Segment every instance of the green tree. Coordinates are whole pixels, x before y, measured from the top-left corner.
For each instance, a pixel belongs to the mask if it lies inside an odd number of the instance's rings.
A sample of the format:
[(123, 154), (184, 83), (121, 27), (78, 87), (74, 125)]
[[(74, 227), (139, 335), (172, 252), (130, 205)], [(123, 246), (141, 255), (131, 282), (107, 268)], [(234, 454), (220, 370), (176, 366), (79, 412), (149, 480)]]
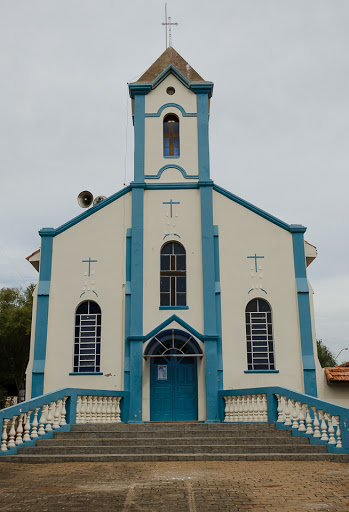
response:
[(318, 358), (321, 365), (321, 367), (332, 367), (337, 365), (337, 363), (333, 354), (323, 342), (322, 340), (317, 340), (317, 348)]
[(24, 388), (25, 384), (25, 371), (28, 363), (29, 353), (32, 309), (34, 285), (30, 284), (25, 290), (14, 288), (4, 288), (0, 289), (0, 386), (6, 389), (7, 395), (18, 395), (19, 390)]

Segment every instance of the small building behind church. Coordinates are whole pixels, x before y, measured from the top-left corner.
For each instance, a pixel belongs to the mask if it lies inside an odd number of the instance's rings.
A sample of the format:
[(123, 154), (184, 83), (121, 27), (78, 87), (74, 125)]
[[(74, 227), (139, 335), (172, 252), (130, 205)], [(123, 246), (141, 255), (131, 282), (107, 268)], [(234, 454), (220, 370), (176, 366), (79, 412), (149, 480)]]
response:
[(63, 388), (122, 391), (127, 392), (128, 399), (123, 405), (123, 421), (136, 423), (151, 421), (220, 421), (220, 391), (278, 386), (345, 405), (349, 400), (328, 387), (317, 359), (312, 290), (307, 278), (307, 267), (316, 259), (316, 248), (304, 240), (305, 227), (299, 224), (288, 224), (215, 184), (209, 158), (209, 123), (213, 83), (203, 78), (170, 46), (136, 82), (129, 84), (134, 128), (134, 179), (129, 185), (57, 228), (43, 228), (40, 232), (42, 248), (27, 259), (39, 272), (39, 281), (35, 291), (30, 358), (27, 370), (27, 399)]

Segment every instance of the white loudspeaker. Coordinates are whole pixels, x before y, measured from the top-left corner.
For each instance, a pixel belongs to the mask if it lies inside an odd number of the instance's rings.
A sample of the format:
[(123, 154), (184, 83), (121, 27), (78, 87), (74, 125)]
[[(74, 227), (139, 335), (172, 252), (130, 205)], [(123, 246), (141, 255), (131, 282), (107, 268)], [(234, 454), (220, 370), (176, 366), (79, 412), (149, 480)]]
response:
[(93, 204), (94, 206), (98, 204), (107, 198), (105, 197), (107, 196), (98, 196), (94, 199)]
[(93, 196), (91, 192), (87, 191), (83, 191), (78, 195), (77, 199), (79, 206), (83, 208), (87, 208), (92, 204), (93, 200)]

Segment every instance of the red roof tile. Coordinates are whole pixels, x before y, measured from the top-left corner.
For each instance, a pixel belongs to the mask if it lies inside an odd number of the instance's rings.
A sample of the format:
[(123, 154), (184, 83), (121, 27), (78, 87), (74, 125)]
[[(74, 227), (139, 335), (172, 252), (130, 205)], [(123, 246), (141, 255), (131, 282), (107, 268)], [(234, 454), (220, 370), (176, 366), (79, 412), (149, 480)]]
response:
[(324, 368), (326, 377), (328, 382), (348, 382), (349, 384), (349, 362), (347, 362), (342, 364), (335, 367), (328, 367)]

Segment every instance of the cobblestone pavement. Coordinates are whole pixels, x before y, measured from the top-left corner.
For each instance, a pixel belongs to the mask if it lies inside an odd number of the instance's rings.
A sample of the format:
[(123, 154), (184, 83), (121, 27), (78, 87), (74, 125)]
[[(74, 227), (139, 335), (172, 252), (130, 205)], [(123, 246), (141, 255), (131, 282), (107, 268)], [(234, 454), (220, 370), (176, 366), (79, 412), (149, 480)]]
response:
[(349, 512), (349, 465), (341, 463), (313, 462), (198, 462), (102, 463), (26, 464), (4, 463), (0, 464), (0, 511), (43, 512), (71, 511), (78, 512), (112, 511), (129, 512), (163, 512), (268, 511), (314, 511)]

